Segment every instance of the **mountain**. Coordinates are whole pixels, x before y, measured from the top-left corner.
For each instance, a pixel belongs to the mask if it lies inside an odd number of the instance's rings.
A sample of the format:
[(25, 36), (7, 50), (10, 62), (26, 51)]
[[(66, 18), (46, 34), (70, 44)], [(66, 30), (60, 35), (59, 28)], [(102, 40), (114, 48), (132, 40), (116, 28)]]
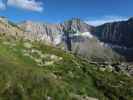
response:
[(51, 43), (55, 45), (59, 44), (61, 41), (61, 36), (62, 36), (64, 32), (64, 28), (65, 30), (72, 29), (77, 30), (81, 32), (86, 32), (91, 31), (91, 29), (92, 27), (87, 24), (83, 23), (80, 19), (73, 19), (71, 20), (65, 21), (64, 23), (54, 24), (44, 23), (40, 23), (36, 22), (26, 21), (22, 22), (19, 26), (23, 29), (30, 34), (29, 37), (30, 38), (32, 37), (34, 39), (41, 40), (46, 42)]
[(78, 18), (73, 18), (71, 19), (66, 21), (62, 24), (66, 30), (72, 29), (70, 30), (77, 30), (75, 31), (79, 30), (78, 31), (83, 33), (84, 32), (91, 32), (94, 27), (85, 23), (84, 21)]
[(110, 23), (106, 23), (100, 26), (96, 27), (95, 28), (93, 31), (94, 34), (96, 34), (94, 35), (98, 37), (98, 39), (106, 44), (110, 47), (112, 48), (118, 53), (126, 57), (127, 60), (132, 61), (133, 59), (133, 33), (132, 35), (133, 31), (133, 18), (128, 19), (130, 20), (117, 22)]
[(100, 39), (101, 40), (105, 42), (110, 43), (117, 45), (124, 46), (129, 48), (133, 46), (133, 39), (132, 41), (133, 37), (133, 33), (132, 35), (133, 31), (133, 18), (128, 19), (130, 20), (117, 22), (110, 23), (106, 23), (103, 25), (96, 27), (95, 32), (95, 33)]
[(28, 33), (28, 37), (26, 38), (33, 40), (40, 40), (45, 42), (46, 43), (47, 41), (48, 45), (50, 43), (58, 44), (57, 43), (55, 43), (59, 41), (56, 41), (56, 37), (57, 39), (60, 33), (61, 35), (62, 31), (62, 25), (58, 24), (49, 24), (34, 22), (29, 21), (25, 21), (23, 22), (19, 25), (24, 31), (25, 29), (25, 33)]
[(54, 24), (46, 23), (42, 23), (29, 21), (25, 21), (17, 25), (9, 21), (5, 18), (1, 18), (1, 28), (0, 26), (2, 32), (0, 33), (10, 33), (10, 35), (22, 37), (29, 40), (34, 41), (36, 40), (41, 42), (45, 44), (51, 45), (64, 50), (70, 51), (75, 54), (78, 55), (85, 57), (94, 61), (121, 61), (127, 60), (128, 61), (132, 61), (133, 59), (133, 55), (132, 50), (133, 52), (132, 43), (132, 24), (133, 22), (131, 17), (128, 21), (115, 22), (113, 23), (106, 23), (103, 25), (95, 27), (87, 24), (83, 21), (77, 18), (75, 18), (65, 21), (62, 23)]
[[(83, 21), (77, 18), (73, 18), (73, 19), (65, 21), (65, 22), (57, 24), (51, 24), (34, 22), (28, 21), (24, 22), (19, 25), (21, 28), (27, 32), (28, 32), (28, 36), (27, 37), (31, 38), (31, 37), (38, 40), (44, 42), (42, 43), (53, 45), (57, 47), (61, 48), (65, 50), (71, 51), (76, 54), (83, 56), (89, 59), (94, 59), (97, 61), (101, 59), (101, 61), (107, 60), (112, 61), (112, 60), (115, 61), (120, 58), (110, 47), (109, 49), (103, 46), (101, 42), (99, 41), (97, 37), (94, 36), (92, 32), (92, 31), (96, 28), (92, 26), (87, 24)], [(100, 49), (97, 49), (98, 48)]]

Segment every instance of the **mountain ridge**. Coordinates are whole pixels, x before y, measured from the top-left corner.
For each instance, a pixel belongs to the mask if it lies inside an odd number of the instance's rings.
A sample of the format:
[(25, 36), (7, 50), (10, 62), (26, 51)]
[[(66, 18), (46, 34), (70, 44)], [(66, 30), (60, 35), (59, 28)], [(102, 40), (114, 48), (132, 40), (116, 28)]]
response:
[[(29, 21), (25, 21), (25, 22), (18, 25), (22, 32), (18, 33), (21, 35), (26, 39), (30, 39), (31, 41), (35, 40), (40, 41), (43, 43), (51, 45), (58, 47), (61, 47), (62, 49), (69, 50), (76, 54), (87, 56), (87, 58), (95, 57), (105, 58), (109, 56), (115, 58), (114, 55), (118, 55), (117, 54), (121, 56), (126, 56), (131, 58), (130, 53), (129, 54), (125, 54), (129, 50), (125, 50), (126, 45), (125, 44), (121, 45), (118, 44), (123, 42), (120, 41), (123, 41), (123, 38), (120, 38), (119, 34), (119, 30), (122, 36), (127, 38), (123, 43), (128, 43), (128, 37), (128, 36), (125, 35), (126, 31), (124, 31), (124, 35), (121, 31), (121, 30), (125, 28), (121, 28), (121, 24), (122, 25), (122, 27), (124, 22), (124, 26), (131, 27), (133, 26), (126, 25), (130, 22), (132, 23), (132, 18), (131, 18), (127, 21), (122, 21), (110, 23), (106, 23), (102, 25), (96, 27), (89, 25), (83, 21), (78, 18), (72, 18), (72, 19), (62, 22), (64, 23), (52, 24), (42, 23)], [(112, 40), (117, 41), (119, 42), (117, 44), (117, 42), (113, 44)], [(130, 39), (129, 40), (132, 40), (132, 36), (133, 35), (129, 36)], [(132, 41), (129, 41), (130, 42), (129, 44), (132, 46)], [(93, 51), (97, 54), (93, 55)], [(95, 48), (100, 48), (99, 50)], [(112, 28), (112, 27), (116, 27), (117, 28)], [(9, 32), (4, 32), (7, 33), (11, 33)], [(132, 28), (130, 28), (131, 30), (132, 32)], [(106, 52), (103, 51), (107, 51), (107, 55)], [(128, 27), (127, 29), (124, 30), (128, 30)], [(114, 33), (112, 31), (113, 29)], [(68, 36), (66, 35), (69, 34)]]

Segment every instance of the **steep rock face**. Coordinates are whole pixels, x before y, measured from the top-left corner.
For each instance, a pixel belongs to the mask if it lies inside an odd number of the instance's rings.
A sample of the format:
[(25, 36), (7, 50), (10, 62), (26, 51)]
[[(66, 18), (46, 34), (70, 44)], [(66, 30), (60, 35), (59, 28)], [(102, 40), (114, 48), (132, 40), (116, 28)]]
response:
[(112, 48), (113, 50), (114, 51), (123, 56), (127, 59), (125, 60), (132, 61), (133, 61), (133, 17), (131, 18), (130, 19), (126, 21), (122, 21), (110, 23), (106, 23), (100, 26), (95, 27), (95, 30), (94, 28), (93, 32), (97, 37), (97, 38), (105, 44), (108, 48)]
[(92, 26), (87, 24), (81, 20), (77, 18), (78, 19), (72, 18), (74, 19), (66, 21), (61, 25), (63, 25), (65, 29), (72, 29), (77, 31), (78, 30), (80, 32), (91, 32), (94, 27)]
[(27, 32), (28, 32), (29, 36), (28, 38), (36, 39), (38, 40), (45, 41), (43, 42), (50, 44), (48, 43), (55, 45), (53, 46), (57, 45), (65, 50), (67, 50), (85, 57), (91, 59), (95, 59), (95, 61), (97, 61), (101, 59), (104, 60), (111, 60), (111, 62), (113, 58), (117, 58), (115, 60), (118, 58), (116, 53), (113, 52), (111, 48), (107, 49), (109, 48), (104, 47), (98, 39), (91, 33), (94, 29), (94, 27), (89, 25), (85, 23), (79, 19), (72, 19), (70, 20), (63, 22), (65, 23), (55, 24), (49, 24), (37, 23), (31, 22), (29, 21), (21, 24), (20, 26)]
[(96, 27), (94, 31), (95, 35), (97, 35), (99, 39), (107, 43), (111, 43), (117, 45), (128, 47), (133, 47), (133, 18), (131, 18), (127, 21), (123, 21), (111, 23), (107, 23), (103, 25)]
[(37, 23), (29, 21), (24, 22), (19, 25), (22, 28), (28, 33), (28, 38), (39, 40), (45, 41), (45, 42), (54, 44), (55, 45), (59, 44), (60, 43), (61, 43), (63, 33), (64, 35), (64, 30), (69, 30), (69, 29), (81, 32), (90, 32), (92, 27), (93, 26), (88, 26), (90, 25), (86, 24), (79, 19), (73, 19), (71, 20), (63, 22), (65, 23), (53, 24)]
[[(97, 62), (102, 62), (106, 61), (113, 62), (121, 60), (123, 60), (123, 58), (115, 52), (114, 52), (112, 48), (109, 48), (103, 45), (103, 43), (101, 42), (95, 37), (90, 38), (89, 36), (78, 36), (78, 37), (74, 37), (72, 40), (72, 52), (84, 57), (94, 61)], [(75, 39), (77, 38), (77, 40)]]
[(37, 23), (29, 21), (25, 21), (27, 22), (20, 23), (22, 24), (18, 25), (26, 31), (24, 32), (28, 32), (29, 33), (28, 38), (32, 39), (33, 40), (40, 40), (44, 41), (48, 43), (54, 43), (57, 44), (54, 42), (59, 42), (55, 40), (57, 39), (55, 38), (58, 38), (58, 36), (61, 32), (62, 34), (62, 26), (59, 24), (49, 24)]

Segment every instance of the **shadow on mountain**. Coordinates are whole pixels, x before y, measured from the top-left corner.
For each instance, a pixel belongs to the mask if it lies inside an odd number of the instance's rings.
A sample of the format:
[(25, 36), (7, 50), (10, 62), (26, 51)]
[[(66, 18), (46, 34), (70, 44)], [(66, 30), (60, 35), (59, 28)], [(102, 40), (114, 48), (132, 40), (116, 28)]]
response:
[(114, 51), (123, 56), (126, 60), (127, 61), (128, 61), (132, 62), (133, 60), (133, 17), (131, 18), (130, 19), (126, 21), (122, 21), (109, 23), (104, 24), (100, 26), (95, 27), (93, 31), (92, 32), (100, 41), (108, 45), (108, 47), (113, 49)]

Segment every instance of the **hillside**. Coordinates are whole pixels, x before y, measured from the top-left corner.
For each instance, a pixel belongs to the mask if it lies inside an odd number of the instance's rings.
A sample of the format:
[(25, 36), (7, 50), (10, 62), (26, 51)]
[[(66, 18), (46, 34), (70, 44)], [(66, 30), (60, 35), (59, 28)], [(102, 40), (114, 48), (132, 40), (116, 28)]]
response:
[[(26, 37), (28, 38), (28, 39), (41, 41), (41, 42), (46, 44), (53, 45), (60, 48), (64, 50), (71, 51), (76, 54), (80, 55), (87, 58), (88, 59), (96, 61), (116, 61), (123, 60), (123, 58), (122, 56), (118, 54), (110, 48), (107, 47), (102, 44), (105, 44), (101, 42), (92, 32), (95, 28), (92, 26), (87, 24), (83, 21), (80, 19), (76, 18), (72, 18), (72, 19), (64, 21), (64, 22), (56, 24), (41, 23), (37, 22), (27, 21), (23, 22), (19, 25), (20, 27), (21, 28), (27, 32), (28, 32)], [(67, 41), (68, 36), (66, 35), (70, 35), (68, 40)], [(71, 48), (68, 48), (69, 47)], [(70, 49), (72, 50), (69, 50)]]
[(133, 43), (132, 39), (133, 37), (132, 32), (133, 34), (133, 27), (132, 29), (133, 25), (133, 17), (129, 18), (129, 19), (125, 21), (121, 21), (109, 23), (102, 24), (104, 25), (97, 26), (94, 33), (99, 37), (99, 39), (107, 43), (111, 43), (112, 44), (121, 46), (129, 48), (132, 48)]
[(97, 65), (89, 62), (84, 59), (75, 56), (69, 53), (62, 51), (59, 49), (36, 42), (32, 42), (28, 40), (19, 39), (15, 40), (13, 38), (4, 36), (0, 40), (0, 99), (3, 100), (59, 100), (133, 100), (133, 81), (132, 77), (130, 77), (124, 74), (113, 71), (107, 67), (107, 69), (101, 68)]
[(133, 60), (133, 33), (132, 35), (133, 31), (133, 17), (129, 18), (129, 19), (125, 21), (121, 21), (109, 23), (106, 23), (102, 25), (95, 27), (95, 30), (94, 28), (93, 32), (98, 38), (98, 39), (108, 45), (108, 47), (112, 48), (115, 51), (119, 54), (124, 56), (128, 62), (129, 61), (132, 62)]

